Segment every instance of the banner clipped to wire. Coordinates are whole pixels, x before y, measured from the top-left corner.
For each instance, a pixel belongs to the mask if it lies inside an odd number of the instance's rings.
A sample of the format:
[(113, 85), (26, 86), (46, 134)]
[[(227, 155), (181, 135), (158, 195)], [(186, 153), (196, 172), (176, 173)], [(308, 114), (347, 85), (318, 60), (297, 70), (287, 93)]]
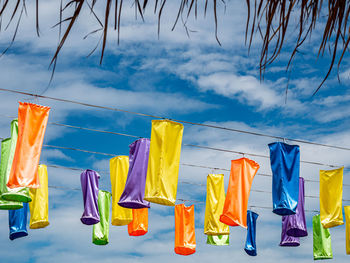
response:
[(81, 185), (83, 197), (84, 207), (84, 211), (81, 220), (82, 223), (88, 225), (93, 225), (100, 222), (100, 218), (98, 210), (98, 200), (99, 184), (99, 180), (100, 176), (97, 172), (93, 170), (87, 169), (81, 173), (80, 179), (81, 181)]
[(332, 259), (333, 257), (331, 242), (331, 237), (329, 229), (324, 228), (321, 222), (320, 215), (314, 215), (313, 218), (312, 222), (313, 226), (313, 250), (314, 260), (321, 259)]
[(247, 213), (247, 235), (246, 239), (245, 248), (244, 249), (247, 254), (251, 256), (255, 256), (257, 255), (256, 236), (256, 222), (258, 218), (259, 215), (256, 213), (250, 210), (248, 210)]
[(345, 233), (346, 245), (346, 254), (350, 255), (350, 206), (344, 206), (344, 210), (346, 223), (346, 229)]
[(320, 170), (320, 216), (323, 227), (328, 228), (333, 227), (344, 224), (343, 219), (342, 210), (343, 178), (343, 171), (344, 167), (340, 167), (342, 168), (331, 170)]
[(220, 217), (220, 221), (226, 225), (235, 226), (241, 226), (247, 229), (247, 209), (251, 186), (254, 178), (259, 168), (259, 164), (254, 161), (247, 158), (242, 158), (231, 161), (231, 167), (230, 178), (226, 197), (222, 214)]
[(112, 225), (119, 226), (128, 225), (132, 220), (132, 209), (121, 207), (118, 203), (123, 192), (127, 178), (129, 167), (129, 156), (116, 156), (110, 160), (110, 174), (112, 194)]
[(296, 214), (294, 215), (283, 216), (286, 223), (286, 233), (288, 236), (299, 237), (304, 237), (308, 235), (305, 216), (304, 205), (304, 178), (300, 177), (299, 180), (299, 193), (298, 204), (296, 210)]
[(19, 102), (18, 117), (18, 137), (12, 167), (7, 185), (10, 188), (24, 187), (35, 188), (39, 188), (40, 186), (39, 179), (37, 175), (37, 168), (39, 164), (41, 151), (45, 133), (49, 114), (50, 108), (34, 104)]
[(128, 224), (128, 234), (131, 236), (140, 236), (145, 235), (148, 231), (148, 208), (142, 208), (140, 209), (134, 209), (132, 210), (133, 214), (133, 218), (132, 222)]
[(185, 255), (190, 255), (196, 252), (196, 248), (195, 231), (194, 205), (187, 207), (183, 204), (178, 204), (180, 205), (175, 205), (175, 246), (174, 250), (176, 254)]
[(300, 238), (298, 237), (291, 236), (287, 234), (288, 218), (285, 216), (283, 216), (282, 219), (282, 227), (281, 236), (281, 240), (279, 245), (285, 247), (293, 247), (300, 246)]
[(29, 203), (30, 213), (30, 228), (33, 229), (43, 228), (49, 225), (49, 203), (48, 196), (49, 198), (48, 187), (48, 179), (47, 166), (42, 164), (38, 168), (38, 174), (40, 182), (40, 188), (34, 189), (30, 189), (30, 195), (33, 200)]
[(8, 211), (9, 219), (9, 228), (10, 230), (9, 239), (12, 240), (23, 237), (28, 235), (27, 228), (27, 221), (28, 207), (28, 203), (23, 203), (23, 207), (20, 209), (14, 210), (10, 210)]
[(8, 160), (9, 150), (11, 142), (11, 138), (9, 138), (1, 141), (1, 152), (0, 173), (0, 209), (3, 210), (10, 210), (19, 209), (23, 207), (23, 206), (22, 202), (10, 201), (6, 200), (1, 197), (1, 194), (6, 192), (7, 190), (7, 185), (6, 187), (7, 179), (7, 175), (6, 171), (7, 171)]
[(268, 145), (270, 150), (270, 156), (271, 168), (273, 176), (272, 185), (273, 208), (273, 212), (278, 215), (290, 215), (295, 214), (298, 202), (299, 190), (300, 155), (299, 145), (289, 145), (285, 143), (280, 142), (276, 142)]
[(99, 245), (105, 245), (109, 243), (109, 225), (110, 207), (110, 203), (111, 195), (112, 194), (107, 191), (99, 190), (98, 197), (98, 205), (100, 218), (100, 222), (96, 224), (93, 225), (93, 235), (92, 240), (94, 244)]
[[(18, 123), (17, 119), (11, 121), (11, 137), (7, 139), (3, 140), (2, 146), (1, 161), (1, 165), (0, 170), (1, 168), (0, 188), (1, 200), (5, 200), (17, 205), (22, 202), (30, 202), (31, 198), (29, 194), (29, 189), (25, 187), (21, 187), (10, 189), (7, 185), (13, 163), (14, 156), (17, 142), (18, 134)], [(20, 206), (22, 207), (22, 203)]]
[(150, 140), (145, 138), (141, 139), (137, 140), (130, 145), (129, 158), (129, 168), (124, 190), (122, 194), (118, 203), (121, 206), (125, 208), (149, 208), (151, 204), (143, 199), (144, 195), (149, 155), (150, 144)]
[(171, 206), (175, 205), (177, 190), (179, 166), (180, 162), (180, 156), (183, 132), (183, 126), (182, 124), (167, 120), (152, 120), (151, 140), (147, 175), (144, 199), (150, 202)]
[(224, 206), (225, 199), (224, 176), (223, 174), (209, 174), (207, 177), (207, 185), (206, 204), (205, 211), (204, 230), (204, 234), (209, 235), (227, 235), (230, 233), (229, 226), (221, 222), (220, 221), (220, 216)]

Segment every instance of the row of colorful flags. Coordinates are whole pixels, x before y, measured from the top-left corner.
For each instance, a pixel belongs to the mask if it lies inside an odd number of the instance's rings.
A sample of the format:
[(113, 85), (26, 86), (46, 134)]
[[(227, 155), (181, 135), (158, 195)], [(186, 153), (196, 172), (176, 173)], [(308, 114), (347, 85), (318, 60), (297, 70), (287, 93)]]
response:
[[(81, 219), (82, 224), (93, 225), (93, 244), (105, 246), (108, 242), (110, 224), (117, 226), (128, 225), (128, 234), (135, 237), (148, 233), (148, 212), (151, 202), (168, 206), (175, 206), (175, 254), (190, 255), (196, 252), (194, 209), (194, 205), (175, 204), (176, 199), (183, 130), (183, 125), (169, 120), (152, 120), (151, 139), (141, 138), (129, 145), (129, 156), (116, 156), (110, 160), (111, 193), (99, 189), (99, 174), (92, 170), (86, 170), (80, 175), (84, 209)], [(20, 101), (18, 119), (11, 122), (11, 137), (1, 141), (0, 187), (0, 209), (9, 209), (10, 240), (27, 235), (26, 225), (28, 205), (30, 212), (30, 228), (42, 228), (48, 226), (48, 182), (47, 169), (45, 165), (39, 165), (40, 155), (50, 108)], [(247, 229), (245, 249), (248, 255), (256, 256), (256, 226), (258, 214), (248, 209), (248, 203), (253, 180), (260, 166), (253, 160), (244, 157), (232, 161), (228, 187), (225, 191), (223, 174), (208, 174), (207, 181), (204, 232), (207, 236), (207, 243), (214, 245), (229, 245), (229, 226), (239, 226)], [(272, 176), (272, 212), (280, 216), (282, 221), (281, 246), (298, 246), (301, 238), (308, 235), (304, 209), (305, 199), (304, 180), (300, 175), (300, 149), (298, 145), (290, 145), (283, 142), (269, 143)], [(342, 196), (343, 168), (320, 171), (320, 214), (313, 217), (313, 225), (314, 259), (333, 258), (329, 228), (344, 224), (342, 210)], [(350, 254), (350, 228), (346, 226), (346, 252)], [(350, 217), (350, 207), (344, 207), (346, 220)], [(113, 210), (110, 216), (110, 206)]]

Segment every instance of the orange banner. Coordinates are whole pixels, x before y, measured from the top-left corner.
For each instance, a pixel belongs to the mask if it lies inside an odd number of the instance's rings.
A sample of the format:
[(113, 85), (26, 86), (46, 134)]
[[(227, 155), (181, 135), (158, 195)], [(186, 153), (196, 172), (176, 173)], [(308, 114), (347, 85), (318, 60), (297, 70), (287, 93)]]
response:
[(128, 224), (128, 232), (130, 236), (140, 236), (145, 235), (148, 231), (148, 208), (143, 208), (141, 209), (133, 209), (132, 212), (133, 216), (133, 220), (132, 222)]
[(41, 151), (48, 119), (50, 108), (34, 104), (19, 102), (18, 117), (18, 137), (12, 166), (7, 186), (10, 188), (26, 187), (33, 188), (39, 188), (40, 186), (39, 178), (37, 174), (37, 168), (39, 164)]
[(190, 255), (196, 252), (195, 228), (194, 205), (187, 207), (183, 204), (178, 204), (180, 205), (175, 205), (175, 246), (174, 250), (176, 254), (185, 255)]
[(220, 217), (220, 221), (225, 224), (232, 226), (241, 226), (247, 229), (247, 209), (251, 186), (255, 175), (259, 168), (259, 164), (247, 158), (242, 158), (231, 161), (231, 169), (229, 183), (224, 206), (222, 215)]

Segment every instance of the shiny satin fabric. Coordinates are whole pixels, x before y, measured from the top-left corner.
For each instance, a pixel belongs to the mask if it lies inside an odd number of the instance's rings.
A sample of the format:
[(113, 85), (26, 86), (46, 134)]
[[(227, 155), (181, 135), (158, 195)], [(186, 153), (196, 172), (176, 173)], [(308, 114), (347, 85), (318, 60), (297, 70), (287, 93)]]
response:
[(41, 164), (38, 168), (38, 174), (40, 182), (40, 188), (34, 189), (30, 189), (30, 195), (33, 200), (29, 203), (30, 215), (30, 223), (29, 225), (31, 229), (36, 229), (43, 228), (49, 225), (49, 220), (48, 216), (49, 212), (48, 187), (48, 179), (47, 166)]
[(235, 226), (239, 226), (247, 228), (247, 209), (251, 186), (254, 178), (259, 168), (259, 164), (254, 161), (247, 158), (242, 158), (231, 161), (231, 169), (229, 182), (225, 201), (223, 211), (220, 217), (220, 221), (226, 225)]
[(195, 228), (194, 205), (187, 207), (183, 204), (178, 204), (180, 205), (175, 205), (175, 245), (174, 250), (176, 254), (183, 255), (190, 255), (196, 252)]
[(8, 182), (12, 166), (16, 147), (18, 135), (18, 123), (17, 119), (11, 121), (11, 138), (6, 141), (2, 154), (4, 156), (4, 160), (1, 161), (1, 167), (0, 169), (4, 169), (2, 173), (0, 185), (1, 185), (0, 193), (1, 195), (0, 199), (9, 201), (20, 202), (30, 202), (31, 200), (29, 193), (29, 189), (26, 187), (20, 187), (11, 189), (6, 186), (7, 182)]
[(134, 209), (132, 210), (133, 214), (133, 218), (132, 222), (128, 224), (128, 234), (131, 236), (140, 236), (145, 235), (148, 231), (148, 208), (142, 208), (140, 209)]
[(136, 209), (141, 208), (149, 208), (151, 204), (143, 199), (144, 195), (147, 172), (150, 144), (150, 139), (142, 138), (132, 143), (129, 147), (130, 148), (129, 155), (129, 168), (124, 190), (122, 194), (118, 203), (121, 206), (127, 208), (132, 208)]
[(178, 123), (167, 120), (152, 120), (151, 141), (147, 174), (144, 199), (150, 202), (163, 205), (174, 206), (176, 199), (178, 180), (179, 167), (183, 130), (183, 124)]
[(346, 238), (346, 254), (350, 254), (350, 206), (344, 206), (344, 210), (346, 223), (346, 232), (345, 234)]
[(19, 209), (23, 207), (23, 204), (20, 202), (12, 201), (8, 201), (1, 198), (1, 193), (6, 192), (7, 188), (6, 183), (7, 183), (6, 174), (8, 160), (9, 150), (11, 142), (10, 138), (1, 141), (1, 152), (0, 173), (0, 209), (3, 210), (10, 210)]
[(321, 223), (320, 216), (321, 215), (314, 215), (313, 218), (312, 222), (313, 226), (313, 252), (314, 260), (321, 259), (332, 259), (333, 257), (332, 249), (331, 244), (331, 237), (329, 229), (324, 228)]
[(282, 217), (282, 225), (281, 240), (279, 245), (282, 246), (295, 247), (300, 245), (300, 239), (299, 237), (289, 236), (287, 233), (287, 227), (288, 221), (286, 216)]
[(93, 225), (93, 229), (92, 242), (97, 245), (104, 245), (108, 244), (109, 240), (109, 223), (110, 209), (111, 193), (107, 192), (108, 191), (99, 190), (98, 199), (98, 205), (99, 209), (100, 221), (99, 223)]
[(93, 225), (100, 222), (100, 218), (98, 210), (98, 206), (99, 178), (99, 174), (93, 170), (87, 169), (81, 173), (80, 179), (81, 183), (82, 192), (83, 196), (84, 210), (81, 220), (82, 223), (88, 225)]
[(273, 176), (272, 183), (273, 211), (275, 214), (282, 215), (290, 215), (295, 214), (298, 202), (299, 190), (300, 157), (300, 150), (298, 145), (289, 145), (285, 143), (280, 142), (276, 142), (268, 145), (270, 150), (270, 158), (271, 168)]
[(224, 205), (225, 199), (224, 176), (223, 174), (209, 174), (207, 177), (207, 182), (206, 205), (205, 211), (204, 230), (204, 234), (209, 235), (227, 235), (230, 233), (229, 226), (221, 222), (220, 221), (220, 216), (222, 212)]
[(344, 224), (343, 220), (342, 209), (342, 204), (343, 182), (343, 171), (344, 167), (332, 170), (320, 170), (320, 216), (323, 227), (328, 228), (333, 227)]
[(118, 203), (123, 192), (127, 178), (129, 167), (129, 156), (116, 156), (110, 160), (110, 174), (112, 194), (112, 225), (119, 226), (128, 225), (132, 220), (132, 209), (121, 207)]
[(28, 203), (23, 203), (23, 208), (15, 210), (10, 210), (8, 211), (9, 215), (9, 227), (10, 231), (9, 235), (9, 239), (12, 240), (22, 237), (27, 236), (28, 234), (26, 225), (27, 223)]
[(10, 188), (24, 187), (35, 188), (40, 188), (40, 183), (37, 174), (37, 168), (39, 164), (41, 151), (45, 133), (49, 114), (50, 108), (34, 104), (19, 102), (18, 117), (18, 137), (12, 166), (7, 186)]
[(245, 248), (244, 249), (247, 254), (251, 256), (255, 256), (257, 255), (256, 236), (256, 222), (259, 215), (256, 213), (252, 211), (248, 210), (247, 213), (247, 235), (246, 239)]
[(207, 235), (207, 241), (206, 243), (210, 245), (223, 246), (229, 245), (229, 235)]
[(305, 200), (304, 199), (304, 180), (301, 176), (299, 179), (299, 195), (298, 204), (296, 209), (296, 213), (297, 214), (293, 215), (284, 216), (286, 221), (287, 221), (286, 232), (289, 236), (300, 237), (304, 237), (308, 235), (306, 221), (304, 207)]

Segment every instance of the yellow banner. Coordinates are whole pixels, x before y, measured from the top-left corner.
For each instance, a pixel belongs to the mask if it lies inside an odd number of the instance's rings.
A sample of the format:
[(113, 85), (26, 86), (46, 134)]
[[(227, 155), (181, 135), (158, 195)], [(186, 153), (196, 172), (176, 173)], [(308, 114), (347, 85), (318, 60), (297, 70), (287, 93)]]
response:
[(149, 158), (148, 167), (145, 190), (145, 195), (144, 199), (150, 202), (171, 206), (175, 205), (177, 189), (179, 165), (183, 131), (183, 124), (178, 123), (167, 120), (152, 120), (151, 140)]
[(343, 171), (344, 167), (332, 170), (320, 170), (320, 214), (321, 222), (324, 228), (328, 228), (344, 224), (343, 220), (342, 209), (342, 204), (343, 182)]
[(119, 200), (122, 193), (123, 193), (128, 173), (129, 165), (129, 156), (116, 156), (110, 160), (110, 174), (112, 194), (112, 220), (111, 224), (117, 226), (127, 225), (133, 220), (132, 213), (132, 209), (124, 208), (118, 205)]

